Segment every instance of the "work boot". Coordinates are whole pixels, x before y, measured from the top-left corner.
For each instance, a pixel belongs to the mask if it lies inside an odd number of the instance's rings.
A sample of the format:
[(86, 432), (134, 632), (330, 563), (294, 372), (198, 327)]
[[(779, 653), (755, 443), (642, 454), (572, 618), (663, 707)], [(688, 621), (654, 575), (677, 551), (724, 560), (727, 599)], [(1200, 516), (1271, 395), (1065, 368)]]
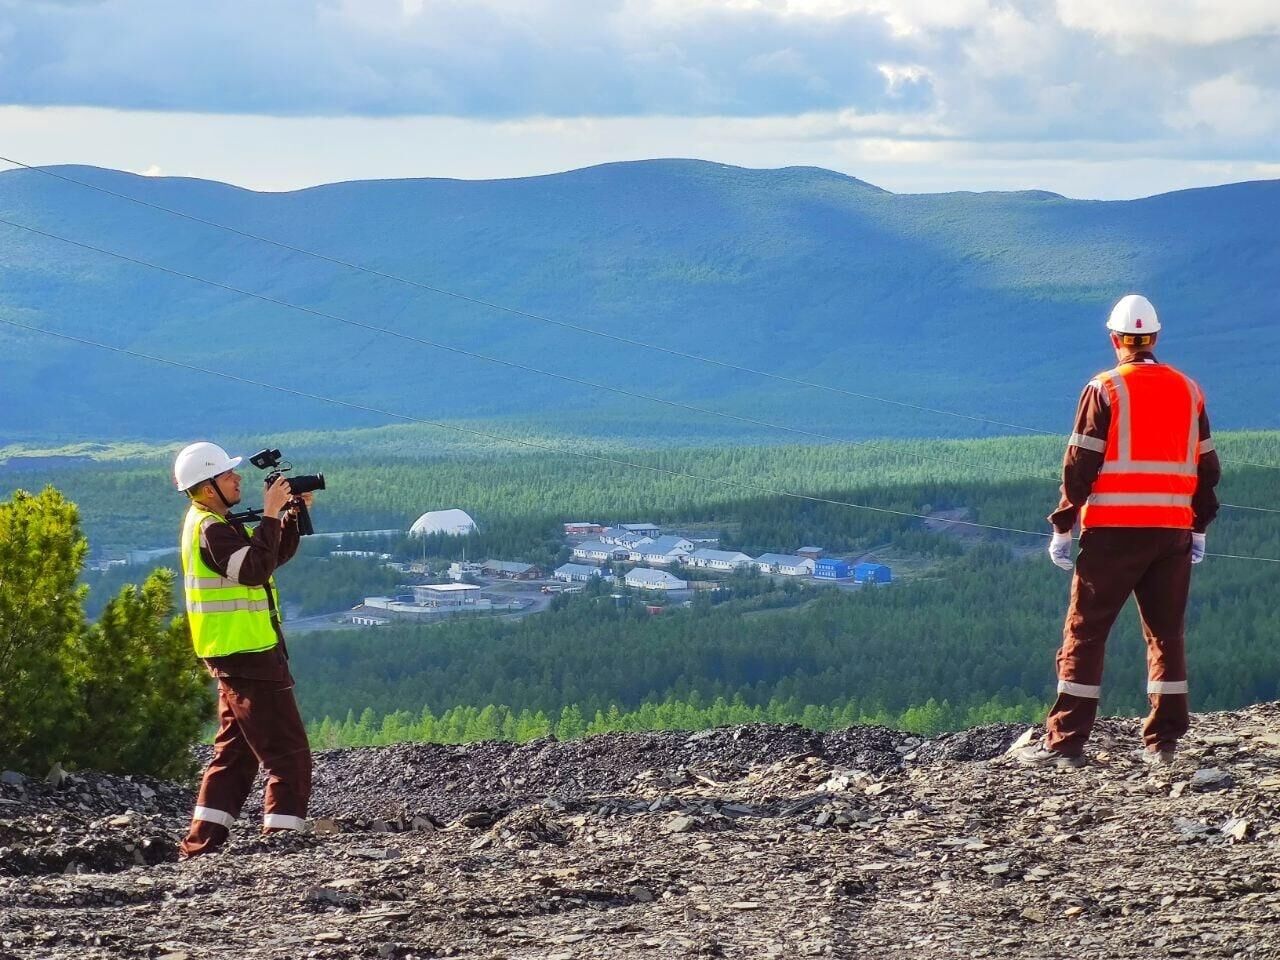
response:
[(1167, 766), (1173, 764), (1176, 759), (1176, 744), (1166, 744), (1158, 744), (1155, 748), (1144, 748), (1141, 752), (1142, 763), (1153, 766)]
[(1081, 755), (1068, 755), (1048, 748), (1046, 741), (1042, 739), (1036, 742), (1014, 751), (1013, 756), (1018, 763), (1025, 766), (1067, 768), (1078, 768), (1085, 765), (1085, 758)]

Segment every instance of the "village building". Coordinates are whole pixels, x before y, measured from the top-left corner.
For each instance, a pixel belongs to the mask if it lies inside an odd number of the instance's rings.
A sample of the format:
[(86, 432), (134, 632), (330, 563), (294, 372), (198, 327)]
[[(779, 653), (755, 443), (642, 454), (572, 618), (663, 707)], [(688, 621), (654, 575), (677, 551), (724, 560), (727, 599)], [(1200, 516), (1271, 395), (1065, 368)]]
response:
[(496, 560), (487, 560), (479, 566), (485, 575), (502, 579), (523, 580), (538, 579), (541, 575), (541, 570), (535, 565), (527, 563)]
[(629, 548), (642, 541), (653, 538), (618, 527), (608, 527), (601, 534), (599, 540), (603, 542)]
[(853, 569), (853, 578), (855, 582), (875, 584), (892, 582), (891, 568), (886, 565), (872, 562), (862, 562), (855, 565)]
[(591, 522), (566, 522), (564, 525), (564, 532), (565, 536), (598, 536), (604, 533), (607, 528), (602, 524)]
[(649, 537), (656, 538), (660, 536), (661, 530), (657, 525), (647, 522), (641, 523), (626, 523), (617, 525), (622, 529), (630, 533), (638, 535), (642, 537)]
[(744, 553), (733, 551), (725, 551), (709, 549), (698, 549), (690, 555), (687, 562), (690, 566), (723, 571), (731, 571), (752, 566), (755, 561), (749, 556)]
[(693, 552), (694, 546), (690, 540), (674, 536), (667, 536), (656, 539), (645, 539), (634, 545), (629, 552), (628, 559), (632, 562), (659, 565), (668, 565), (683, 560)]
[(467, 576), (478, 577), (482, 571), (481, 565), (476, 563), (463, 561), (453, 561), (446, 572), (449, 579), (455, 582), (462, 582)]
[(626, 576), (624, 582), (628, 587), (647, 590), (660, 590), (664, 591), (686, 589), (688, 586), (687, 582), (676, 577), (667, 571), (642, 568), (637, 568), (630, 571)]
[(813, 574), (816, 564), (813, 559), (796, 555), (764, 554), (755, 559), (755, 564), (761, 573), (791, 576), (809, 576)]
[(849, 579), (852, 575), (852, 567), (846, 560), (835, 558), (822, 558), (815, 564), (814, 577), (818, 579), (835, 580)]
[(459, 607), (478, 606), (480, 599), (481, 587), (463, 583), (449, 583), (447, 584), (436, 584), (416, 585), (412, 587), (415, 603), (425, 607)]
[(553, 574), (554, 579), (568, 583), (577, 582), (588, 582), (594, 579), (611, 579), (601, 567), (582, 564), (567, 563), (556, 568)]
[(572, 554), (574, 558), (599, 563), (606, 563), (616, 559), (625, 559), (629, 553), (628, 549), (611, 543), (597, 540), (593, 541), (586, 541), (573, 547)]
[(816, 561), (822, 557), (825, 551), (822, 547), (816, 546), (804, 546), (796, 550), (796, 555)]

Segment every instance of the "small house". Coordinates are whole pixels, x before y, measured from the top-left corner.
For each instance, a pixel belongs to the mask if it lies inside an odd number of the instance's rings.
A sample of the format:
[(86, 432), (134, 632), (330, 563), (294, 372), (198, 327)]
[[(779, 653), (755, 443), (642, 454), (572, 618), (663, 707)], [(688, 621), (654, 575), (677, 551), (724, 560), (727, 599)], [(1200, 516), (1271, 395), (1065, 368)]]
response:
[(818, 579), (833, 580), (849, 579), (852, 575), (852, 566), (845, 560), (834, 558), (822, 558), (816, 562), (813, 576)]
[(627, 523), (617, 525), (629, 533), (635, 534), (641, 537), (650, 537), (655, 538), (659, 537), (661, 533), (660, 529), (657, 525), (646, 522), (639, 523)]
[(671, 590), (686, 589), (688, 585), (686, 581), (682, 580), (663, 570), (653, 570), (645, 568), (636, 568), (627, 573), (624, 583), (629, 587), (648, 590)]
[(631, 547), (628, 558), (631, 562), (658, 565), (668, 565), (689, 556), (695, 547), (689, 540), (672, 535), (655, 539), (645, 539)]
[(891, 569), (887, 565), (870, 562), (862, 562), (855, 565), (853, 572), (853, 577), (856, 583), (892, 583)]
[(608, 527), (601, 533), (599, 538), (601, 542), (622, 547), (629, 548), (636, 544), (653, 538), (638, 533), (634, 533), (620, 527)]
[(598, 579), (605, 576), (604, 572), (601, 567), (581, 564), (566, 563), (555, 570), (553, 575), (555, 579), (566, 583), (581, 582), (588, 582), (593, 579)]
[(527, 563), (495, 560), (487, 560), (480, 566), (485, 575), (504, 579), (521, 580), (537, 579), (541, 574), (539, 568), (532, 564)]
[(812, 559), (796, 555), (765, 554), (755, 559), (755, 564), (761, 573), (791, 576), (809, 576), (814, 573), (816, 562)]
[(705, 549), (699, 549), (690, 555), (687, 562), (690, 566), (723, 571), (731, 571), (752, 566), (755, 561), (749, 556), (742, 552)]
[(608, 563), (616, 558), (621, 559), (626, 557), (627, 550), (616, 545), (599, 540), (583, 542), (572, 549), (573, 558), (600, 563)]

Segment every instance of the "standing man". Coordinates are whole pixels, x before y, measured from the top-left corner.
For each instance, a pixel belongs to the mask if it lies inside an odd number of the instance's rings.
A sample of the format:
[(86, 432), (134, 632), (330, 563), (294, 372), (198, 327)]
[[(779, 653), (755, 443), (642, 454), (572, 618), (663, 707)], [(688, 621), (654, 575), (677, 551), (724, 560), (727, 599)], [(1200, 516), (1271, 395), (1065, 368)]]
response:
[(303, 830), (311, 789), (312, 762), (306, 732), (295, 701), (273, 571), (294, 556), (300, 539), (287, 478), (279, 478), (264, 492), (263, 517), (255, 531), (226, 517), (241, 498), (241, 479), (234, 469), (243, 461), (208, 441), (185, 446), (174, 464), (175, 483), (191, 500), (180, 543), (187, 611), (195, 651), (218, 682), (220, 723), (211, 760), (204, 775), (190, 828), (178, 851), (182, 859), (214, 851), (225, 842), (261, 766), (266, 773), (264, 831)]
[(1049, 551), (1052, 562), (1064, 570), (1072, 570), (1072, 531), (1078, 516), (1082, 527), (1062, 646), (1057, 656), (1058, 697), (1047, 718), (1045, 739), (1016, 751), (1015, 758), (1023, 764), (1078, 767), (1098, 712), (1106, 637), (1131, 593), (1136, 596), (1147, 646), (1149, 714), (1143, 726), (1145, 762), (1168, 765), (1189, 725), (1184, 623), (1192, 567), (1205, 557), (1205, 531), (1219, 509), (1214, 490), (1221, 473), (1201, 390), (1195, 382), (1171, 366), (1159, 363), (1151, 351), (1161, 327), (1154, 307), (1145, 297), (1130, 293), (1115, 305), (1107, 325), (1119, 365), (1093, 379), (1084, 389), (1064, 460), (1062, 494), (1058, 509), (1049, 517), (1054, 529)]

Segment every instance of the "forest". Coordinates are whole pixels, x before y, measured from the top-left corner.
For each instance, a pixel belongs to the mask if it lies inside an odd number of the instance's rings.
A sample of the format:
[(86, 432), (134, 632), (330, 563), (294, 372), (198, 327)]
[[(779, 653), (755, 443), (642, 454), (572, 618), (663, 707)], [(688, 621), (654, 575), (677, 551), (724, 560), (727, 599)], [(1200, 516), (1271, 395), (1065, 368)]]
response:
[[(932, 723), (960, 726), (994, 707), (1019, 718), (1043, 709), (1053, 698), (1054, 662), (1069, 581), (1039, 556), (1020, 558), (1004, 546), (983, 544), (948, 566), (944, 576), (854, 592), (815, 589), (796, 596), (779, 590), (647, 616), (637, 607), (618, 610), (607, 595), (567, 598), (550, 612), (518, 623), (476, 620), (433, 626), (390, 626), (363, 633), (319, 633), (300, 636), (293, 645), (299, 700), (308, 719), (336, 721), (369, 708), (376, 715), (487, 706), (555, 717), (572, 705), (585, 715), (634, 712), (654, 704), (726, 701), (800, 720), (807, 706), (863, 716), (890, 720), (932, 702), (948, 706)], [(1188, 628), (1194, 708), (1225, 709), (1280, 697), (1280, 650), (1270, 639), (1280, 634), (1280, 614), (1274, 607), (1276, 571), (1234, 567), (1210, 559), (1197, 571)], [(1133, 605), (1118, 622), (1109, 647), (1103, 706), (1109, 712), (1135, 714), (1145, 710), (1145, 653)]]
[[(895, 441), (866, 445), (647, 449), (595, 448), (601, 457), (645, 466), (631, 467), (559, 453), (505, 454), (469, 449), (422, 459), (369, 453), (331, 466), (321, 441), (308, 451), (307, 469), (325, 469), (331, 483), (314, 510), (319, 529), (403, 529), (423, 510), (459, 505), (479, 520), (480, 532), (465, 538), (343, 537), (341, 545), (441, 563), (459, 557), (525, 560), (548, 566), (565, 559), (560, 527), (565, 520), (650, 520), (667, 526), (689, 524), (720, 533), (723, 546), (754, 554), (818, 543), (837, 555), (873, 555), (908, 574), (890, 589), (851, 592), (738, 583), (722, 599), (650, 617), (593, 595), (557, 601), (552, 611), (521, 622), (479, 619), (432, 626), (394, 625), (372, 631), (299, 634), (290, 638), (303, 713), (334, 742), (369, 742), (409, 726), (428, 737), (467, 738), (498, 724), (506, 737), (546, 730), (601, 729), (637, 723), (700, 724), (727, 714), (828, 725), (852, 717), (930, 731), (993, 716), (1024, 719), (1043, 709), (1053, 694), (1053, 663), (1070, 579), (1043, 559), (1045, 516), (1055, 504), (1054, 463), (1062, 448), (1056, 437), (947, 442)], [(1280, 616), (1274, 603), (1280, 564), (1212, 556), (1196, 571), (1189, 623), (1194, 708), (1223, 709), (1280, 697)], [(123, 460), (58, 471), (57, 481), (78, 503), (89, 537), (120, 544), (133, 522), (149, 547), (174, 534), (182, 508), (154, 461)], [(1210, 532), (1209, 551), (1239, 557), (1280, 558), (1280, 516), (1273, 503), (1280, 434), (1223, 434), (1218, 447), (1229, 459), (1219, 497), (1246, 509), (1224, 508)], [(387, 592), (404, 577), (369, 560), (328, 556), (338, 541), (314, 538), (278, 576), (286, 604), (305, 614), (345, 609), (367, 594)], [(1143, 641), (1132, 608), (1120, 620), (1109, 651), (1103, 709), (1134, 714), (1145, 709)], [(954, 509), (973, 522), (1024, 529), (1028, 534), (922, 523), (917, 517), (850, 507), (850, 503), (913, 515)], [(88, 574), (90, 616), (142, 567)], [(23, 471), (10, 467), (0, 478), (19, 486)]]

